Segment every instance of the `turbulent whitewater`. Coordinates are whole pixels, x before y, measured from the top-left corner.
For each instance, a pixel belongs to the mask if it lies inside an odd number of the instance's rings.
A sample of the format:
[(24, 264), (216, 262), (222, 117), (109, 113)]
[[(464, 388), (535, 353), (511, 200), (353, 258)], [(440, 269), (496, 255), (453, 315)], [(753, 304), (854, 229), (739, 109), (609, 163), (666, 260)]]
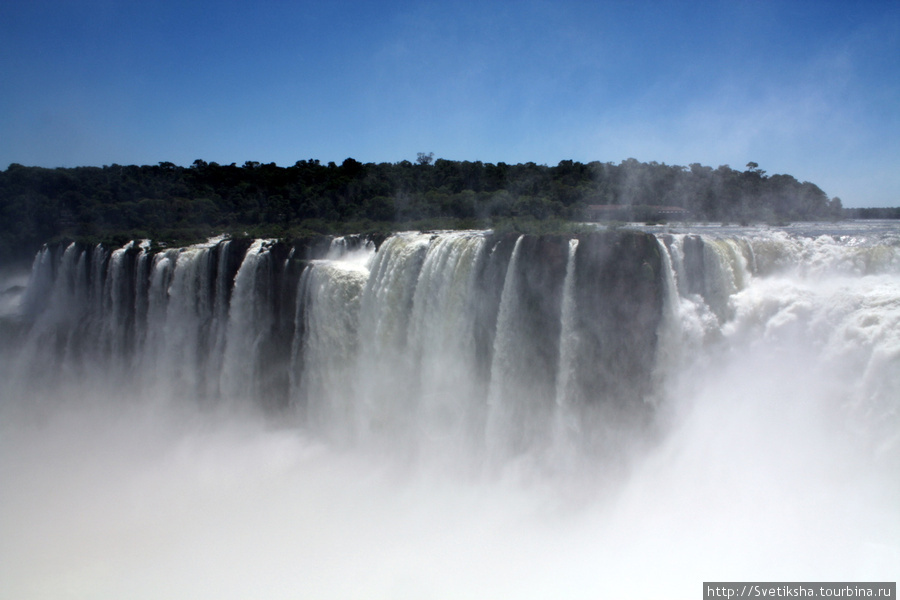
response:
[(897, 580), (900, 562), (900, 228), (887, 222), (788, 228), (655, 228), (537, 236), (476, 231), (399, 233), (382, 240), (352, 236), (306, 243), (221, 238), (186, 248), (162, 248), (138, 239), (120, 248), (74, 244), (44, 247), (26, 278), (7, 276), (2, 283), (0, 417), (0, 595), (12, 597), (598, 597), (695, 597), (703, 580)]

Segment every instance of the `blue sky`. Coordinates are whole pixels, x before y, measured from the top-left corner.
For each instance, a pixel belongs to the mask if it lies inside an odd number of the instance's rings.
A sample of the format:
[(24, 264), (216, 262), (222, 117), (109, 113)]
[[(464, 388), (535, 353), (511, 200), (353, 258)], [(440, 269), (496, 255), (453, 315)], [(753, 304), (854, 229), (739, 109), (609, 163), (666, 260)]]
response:
[(619, 162), (624, 159), (741, 168), (753, 160), (770, 174), (787, 173), (818, 184), (830, 196), (841, 196), (845, 206), (899, 206), (900, 195), (900, 1), (579, 2), (570, 0), (369, 2), (231, 1), (12, 0), (0, 4), (0, 169), (13, 162), (46, 167), (171, 162), (188, 166), (197, 158), (225, 164), (250, 160), (288, 165), (308, 158), (339, 162), (348, 157), (367, 162), (414, 160), (418, 152), (433, 152), (436, 158), (555, 164), (564, 159)]

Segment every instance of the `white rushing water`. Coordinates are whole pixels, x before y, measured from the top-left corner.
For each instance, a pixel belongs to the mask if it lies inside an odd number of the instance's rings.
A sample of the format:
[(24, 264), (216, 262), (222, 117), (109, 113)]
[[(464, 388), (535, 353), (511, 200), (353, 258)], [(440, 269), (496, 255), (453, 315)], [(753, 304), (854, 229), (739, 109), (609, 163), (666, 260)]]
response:
[(35, 259), (30, 280), (6, 270), (0, 283), (0, 598), (696, 598), (704, 581), (896, 581), (900, 575), (900, 227), (893, 223), (847, 223), (784, 228), (649, 228), (650, 244), (638, 236), (534, 238), (476, 231), (396, 234), (379, 244), (344, 237), (305, 257), (270, 240), (222, 240), (154, 253), (147, 241), (112, 249), (77, 246), (44, 249)]

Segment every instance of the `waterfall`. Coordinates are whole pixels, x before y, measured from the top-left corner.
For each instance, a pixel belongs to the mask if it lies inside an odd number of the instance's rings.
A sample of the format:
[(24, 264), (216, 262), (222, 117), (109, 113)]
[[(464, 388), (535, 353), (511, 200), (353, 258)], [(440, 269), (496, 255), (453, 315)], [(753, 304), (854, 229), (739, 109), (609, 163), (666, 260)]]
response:
[(22, 311), (32, 318), (42, 313), (46, 308), (53, 289), (55, 263), (53, 253), (50, 248), (44, 247), (36, 256), (33, 262), (30, 279), (22, 303)]
[(476, 376), (475, 315), (474, 305), (480, 301), (476, 291), (477, 275), (484, 255), (485, 235), (475, 232), (445, 234), (433, 239), (429, 245), (415, 287), (408, 336), (408, 350), (414, 374), (407, 393), (414, 398), (416, 431), (423, 442), (433, 442), (439, 439), (458, 445), (477, 433), (472, 429), (481, 425), (483, 388)]
[(295, 377), (292, 383), (294, 405), (304, 409), (312, 426), (346, 440), (354, 437), (354, 405), (360, 394), (354, 374), (358, 360), (359, 311), (368, 272), (363, 266), (349, 262), (316, 260), (306, 268), (300, 281), (296, 318), (297, 335), (292, 349)]
[[(0, 596), (59, 597), (78, 587), (91, 597), (135, 597), (136, 580), (155, 598), (177, 589), (201, 597), (210, 582), (221, 582), (217, 596), (257, 594), (259, 582), (287, 582), (266, 597), (442, 596), (689, 597), (706, 577), (765, 580), (842, 580), (895, 580), (900, 551), (900, 230), (847, 223), (785, 228), (660, 227), (539, 235), (485, 231), (439, 231), (287, 241), (218, 238), (178, 249), (139, 239), (116, 247), (71, 243), (45, 246), (34, 258), (27, 288), (0, 280), (13, 297), (0, 319)], [(643, 580), (647, 568), (666, 580), (666, 590)]]
[(107, 339), (106, 354), (119, 360), (127, 360), (131, 347), (131, 337), (133, 333), (133, 320), (134, 312), (132, 308), (131, 285), (132, 274), (126, 263), (126, 253), (132, 249), (135, 243), (131, 242), (129, 244), (112, 252), (109, 259), (109, 275), (106, 279), (104, 289), (104, 295), (107, 299), (105, 310), (109, 315), (102, 321), (103, 337)]
[[(388, 437), (414, 446), (483, 447), (498, 460), (544, 446), (550, 438), (575, 438), (588, 421), (616, 420), (596, 407), (661, 405), (685, 370), (711, 364), (716, 355), (705, 350), (743, 337), (804, 330), (828, 348), (828, 357), (848, 357), (836, 339), (854, 347), (854, 334), (890, 340), (885, 332), (863, 334), (867, 320), (881, 324), (891, 313), (882, 309), (899, 262), (895, 245), (867, 237), (801, 236), (761, 231), (742, 237), (704, 233), (622, 234), (565, 239), (497, 236), (486, 231), (395, 234), (376, 246), (361, 236), (335, 238), (304, 260), (271, 239), (240, 243), (220, 238), (185, 248), (154, 250), (146, 239), (111, 250), (74, 244), (39, 251), (19, 311), (29, 326), (14, 359), (31, 378), (37, 363), (57, 364), (55, 379), (78, 378), (163, 392), (166, 396), (293, 406), (311, 426), (350, 442)], [(846, 394), (854, 405), (868, 404), (867, 396), (883, 397), (897, 386), (885, 370), (893, 359), (888, 347), (877, 346), (850, 360), (865, 374)], [(296, 260), (306, 261), (293, 280), (289, 273)], [(827, 286), (813, 284), (827, 275)]]
[(171, 264), (171, 280), (167, 276), (165, 296), (160, 290), (160, 299), (165, 301), (165, 312), (155, 311), (151, 327), (160, 330), (164, 338), (159, 358), (163, 363), (162, 371), (173, 392), (182, 387), (188, 394), (202, 398), (206, 396), (205, 382), (203, 378), (207, 344), (206, 334), (213, 314), (209, 292), (212, 284), (211, 278), (210, 259), (213, 253), (211, 246), (203, 245), (185, 249), (174, 256), (174, 264), (168, 262), (159, 268), (168, 270)]
[(415, 377), (408, 345), (408, 334), (415, 288), (432, 236), (427, 234), (405, 233), (387, 239), (374, 258), (371, 271), (361, 300), (359, 333), (360, 351), (357, 376), (360, 386), (358, 405), (353, 415), (358, 435), (364, 439), (383, 438), (388, 431), (398, 436), (408, 435), (414, 422), (413, 415), (415, 408), (408, 390)]
[(486, 238), (482, 232), (435, 234), (403, 234), (387, 240), (377, 255), (365, 247), (362, 255), (329, 250), (328, 258), (311, 262), (301, 277), (295, 328), (300, 337), (294, 339), (291, 359), (297, 374), (292, 384), (295, 401), (305, 408), (313, 420), (347, 440), (370, 437), (391, 423), (394, 437), (429, 444), (439, 438), (457, 444), (470, 437), (483, 409), (478, 400), (484, 395), (476, 375), (475, 319), (476, 286)]
[(264, 240), (255, 240), (247, 251), (243, 261), (236, 275), (228, 315), (220, 383), (223, 395), (228, 399), (247, 400), (257, 396), (262, 383), (259, 378), (263, 356), (263, 347), (273, 323), (269, 298), (273, 292), (269, 280), (272, 267), (268, 247), (271, 242)]
[(574, 452), (573, 443), (580, 435), (580, 425), (578, 409), (585, 399), (577, 397), (576, 375), (575, 366), (577, 362), (576, 358), (581, 351), (579, 333), (577, 326), (577, 308), (575, 304), (575, 290), (576, 286), (575, 261), (579, 240), (573, 238), (569, 243), (569, 249), (564, 280), (561, 319), (561, 336), (555, 395), (556, 415), (554, 426), (554, 444), (564, 453)]
[(518, 278), (518, 263), (524, 236), (519, 236), (513, 250), (502, 290), (495, 337), (488, 400), (487, 430), (486, 437), (490, 452), (496, 461), (508, 454), (511, 444), (518, 442), (521, 448), (522, 441), (515, 438), (529, 434), (521, 429), (525, 424), (525, 414), (529, 399), (522, 389), (515, 389), (523, 360), (519, 353), (524, 343), (520, 336), (523, 332), (517, 319), (520, 305)]

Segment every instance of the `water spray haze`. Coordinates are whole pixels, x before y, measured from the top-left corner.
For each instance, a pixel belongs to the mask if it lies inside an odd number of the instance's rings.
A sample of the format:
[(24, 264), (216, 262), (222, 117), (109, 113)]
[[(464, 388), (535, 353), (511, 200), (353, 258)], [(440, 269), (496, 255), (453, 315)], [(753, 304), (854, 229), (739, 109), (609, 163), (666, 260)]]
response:
[(896, 580), (900, 572), (900, 416), (900, 256), (897, 232), (833, 226), (830, 232), (711, 229), (658, 232), (629, 231), (538, 237), (475, 232), (399, 233), (377, 245), (365, 239), (339, 238), (328, 247), (289, 247), (274, 241), (224, 240), (158, 252), (139, 242), (113, 250), (75, 245), (44, 250), (36, 257), (28, 289), (4, 283), (14, 299), (2, 318), (2, 401), (0, 419), (0, 596), (21, 598), (247, 598), (696, 597), (703, 580)]

